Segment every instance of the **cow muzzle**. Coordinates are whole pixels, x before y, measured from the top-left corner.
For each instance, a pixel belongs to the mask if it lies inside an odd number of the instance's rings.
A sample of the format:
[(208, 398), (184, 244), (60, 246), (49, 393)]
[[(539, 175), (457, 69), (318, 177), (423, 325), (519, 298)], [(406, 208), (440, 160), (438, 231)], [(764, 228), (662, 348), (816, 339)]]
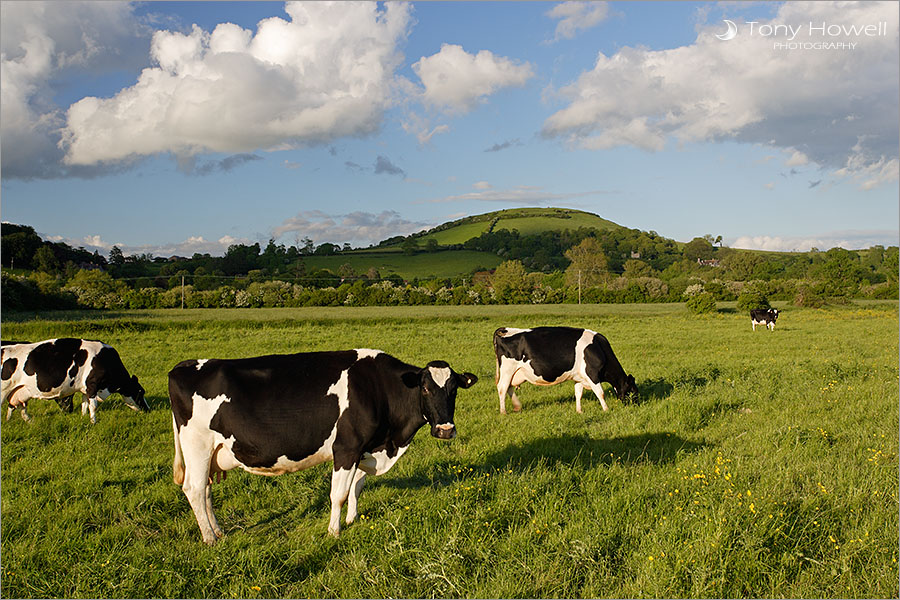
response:
[(448, 424), (444, 424), (433, 426), (431, 432), (432, 436), (440, 439), (444, 439), (448, 440), (456, 437), (457, 432), (454, 424), (450, 423)]

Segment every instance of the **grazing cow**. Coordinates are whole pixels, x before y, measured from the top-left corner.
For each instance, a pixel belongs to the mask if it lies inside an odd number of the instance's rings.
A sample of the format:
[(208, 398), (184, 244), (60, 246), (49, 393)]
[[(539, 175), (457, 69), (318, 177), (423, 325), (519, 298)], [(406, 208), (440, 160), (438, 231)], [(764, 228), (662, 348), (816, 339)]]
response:
[(575, 380), (576, 412), (582, 413), (581, 400), (584, 386), (588, 386), (597, 396), (604, 411), (608, 410), (601, 383), (605, 381), (612, 384), (618, 397), (624, 401), (636, 399), (638, 390), (633, 376), (626, 374), (613, 352), (609, 343), (604, 336), (591, 330), (567, 327), (540, 327), (529, 329), (519, 329), (502, 327), (494, 332), (493, 340), (496, 357), (496, 381), (501, 413), (506, 414), (505, 398), (510, 385), (515, 388), (512, 395), (513, 409), (518, 412), (522, 408), (516, 394), (519, 386), (526, 381), (536, 385), (552, 385), (570, 380)]
[(181, 484), (195, 515), (205, 543), (212, 544), (224, 534), (217, 524), (211, 501), (211, 482), (237, 466), (254, 474), (275, 475), (305, 469), (333, 459), (329, 534), (339, 536), (341, 509), (347, 501), (346, 524), (352, 523), (357, 514), (357, 503), (366, 475), (385, 474), (406, 450), (416, 432), (427, 423), (436, 439), (451, 439), (457, 435), (453, 419), (457, 389), (470, 387), (478, 380), (472, 373), (455, 373), (445, 361), (433, 361), (423, 368), (414, 367), (376, 349), (303, 353), (228, 360), (188, 360), (180, 363), (169, 372), (169, 392), (173, 416), (175, 451), (173, 467), (175, 484)]
[(757, 325), (764, 325), (773, 332), (779, 312), (777, 309), (751, 309), (750, 314), (753, 331)]
[[(60, 407), (61, 410), (66, 413), (71, 413), (73, 410), (73, 402), (74, 394), (67, 395), (69, 396), (55, 398), (55, 400)], [(0, 344), (2, 347), (23, 344), (28, 344), (31, 342), (25, 341), (1, 340)]]
[(130, 408), (143, 411), (150, 411), (144, 397), (145, 392), (135, 376), (129, 376), (116, 350), (110, 346), (100, 342), (69, 338), (60, 338), (29, 344), (19, 344), (2, 347), (0, 361), (2, 365), (2, 401), (8, 404), (7, 421), (16, 408), (21, 409), (22, 418), (28, 422), (31, 418), (27, 412), (27, 401), (32, 398), (54, 398), (66, 412), (66, 402), (71, 412), (71, 399), (75, 392), (83, 393), (82, 408), (83, 415), (90, 411), (90, 421), (95, 424), (98, 403), (104, 400), (112, 393), (119, 393)]

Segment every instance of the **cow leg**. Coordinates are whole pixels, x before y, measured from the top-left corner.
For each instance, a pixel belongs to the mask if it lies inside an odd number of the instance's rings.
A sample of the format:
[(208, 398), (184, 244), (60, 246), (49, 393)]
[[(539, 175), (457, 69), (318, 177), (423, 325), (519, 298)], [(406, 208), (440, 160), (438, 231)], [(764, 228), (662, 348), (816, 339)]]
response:
[(576, 382), (575, 385), (575, 391), (576, 413), (583, 413), (582, 408), (581, 401), (584, 387), (583, 384)]
[(212, 503), (211, 491), (212, 485), (207, 483), (206, 490), (206, 512), (213, 532), (218, 539), (224, 537), (224, 533), (220, 527), (214, 514)]
[(351, 524), (355, 519), (358, 513), (358, 500), (365, 483), (365, 478), (367, 474), (360, 465), (357, 469), (352, 482), (347, 505), (347, 512), (345, 520), (346, 524)]
[(511, 399), (513, 406), (513, 412), (519, 412), (522, 410), (522, 406), (517, 396), (517, 392), (519, 391), (520, 386), (513, 386), (512, 392)]
[(355, 478), (357, 467), (355, 464), (348, 469), (342, 468), (335, 468), (332, 475), (332, 483), (330, 495), (331, 505), (331, 512), (328, 532), (335, 537), (339, 537), (340, 529), (340, 516), (343, 505), (346, 502)]
[(221, 533), (212, 511), (209, 478), (209, 467), (213, 452), (213, 446), (212, 441), (199, 435), (192, 435), (189, 430), (182, 429), (179, 439), (181, 443), (185, 465), (182, 489), (190, 504), (196, 518), (204, 543), (211, 545), (217, 540)]
[(602, 408), (604, 411), (608, 411), (608, 407), (605, 401), (603, 388), (601, 382), (595, 383), (591, 382), (590, 385), (591, 389), (595, 394), (599, 400)]
[(90, 414), (90, 422), (95, 425), (96, 421), (96, 414), (99, 401), (98, 396), (93, 396), (87, 399), (87, 404), (83, 400), (82, 407), (82, 413), (84, 416), (86, 404)]
[(499, 410), (501, 414), (506, 414), (506, 410), (505, 399), (511, 378), (507, 376), (502, 371), (497, 383), (497, 390), (499, 398)]

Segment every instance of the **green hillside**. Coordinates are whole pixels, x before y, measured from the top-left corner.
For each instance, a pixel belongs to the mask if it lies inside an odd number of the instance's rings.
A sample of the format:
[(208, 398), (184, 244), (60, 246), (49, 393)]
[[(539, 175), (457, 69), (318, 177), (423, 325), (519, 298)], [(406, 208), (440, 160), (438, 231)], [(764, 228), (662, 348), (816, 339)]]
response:
[(397, 251), (389, 252), (347, 252), (331, 256), (313, 256), (303, 257), (308, 270), (327, 269), (337, 273), (342, 265), (349, 264), (357, 274), (365, 274), (367, 270), (373, 267), (377, 269), (381, 277), (397, 275), (405, 280), (417, 278), (449, 278), (468, 273), (477, 268), (492, 269), (501, 263), (503, 259), (495, 254), (484, 252), (462, 250), (432, 252), (424, 252), (409, 256)]
[(461, 244), (488, 231), (498, 231), (502, 229), (517, 230), (523, 235), (531, 235), (548, 231), (576, 230), (580, 228), (590, 228), (605, 230), (620, 228), (620, 225), (592, 213), (572, 209), (554, 208), (521, 208), (502, 210), (464, 218), (446, 223), (423, 233), (419, 240), (423, 243), (432, 237), (441, 245)]

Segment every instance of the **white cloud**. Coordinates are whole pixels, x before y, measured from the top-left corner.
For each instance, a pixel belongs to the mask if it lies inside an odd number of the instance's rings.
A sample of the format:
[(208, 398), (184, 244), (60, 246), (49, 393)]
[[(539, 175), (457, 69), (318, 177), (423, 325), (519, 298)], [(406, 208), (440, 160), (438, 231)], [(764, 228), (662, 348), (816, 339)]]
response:
[(431, 139), (436, 135), (446, 133), (450, 131), (449, 125), (443, 124), (432, 126), (430, 120), (415, 113), (410, 113), (401, 121), (401, 125), (405, 132), (415, 135), (420, 145), (424, 146), (430, 143)]
[(845, 230), (807, 236), (771, 236), (767, 235), (749, 236), (741, 236), (728, 245), (733, 248), (778, 251), (807, 251), (813, 248), (825, 250), (835, 247), (839, 247), (847, 249), (862, 249), (877, 245), (889, 246), (898, 244), (898, 237), (900, 233), (896, 230)]
[(517, 63), (508, 58), (497, 56), (487, 50), (481, 50), (475, 55), (467, 53), (460, 45), (443, 44), (440, 51), (432, 56), (422, 58), (411, 66), (424, 85), (423, 100), (428, 104), (446, 111), (460, 113), (469, 111), (481, 100), (505, 87), (522, 86), (533, 76), (532, 66), (528, 63)]
[(427, 228), (429, 224), (407, 220), (395, 211), (383, 211), (377, 214), (359, 211), (341, 215), (330, 215), (319, 210), (301, 212), (285, 221), (273, 230), (273, 238), (278, 239), (287, 234), (293, 233), (296, 239), (308, 237), (317, 244), (326, 243), (350, 243), (355, 246), (370, 245), (398, 235), (407, 235)]
[[(663, 148), (670, 137), (682, 142), (728, 140), (763, 144), (797, 153), (789, 160), (801, 165), (802, 160), (830, 169), (848, 168), (857, 173), (882, 161), (889, 163), (898, 153), (898, 46), (896, 5), (885, 3), (824, 3), (790, 2), (782, 4), (770, 22), (804, 26), (794, 42), (823, 41), (808, 33), (810, 22), (840, 23), (846, 26), (876, 24), (883, 21), (894, 27), (888, 37), (830, 38), (824, 41), (857, 41), (855, 50), (776, 50), (773, 38), (750, 34), (748, 24), (740, 23), (738, 36), (727, 42), (714, 37), (722, 30), (721, 22), (699, 28), (694, 44), (658, 51), (642, 47), (624, 47), (610, 57), (600, 53), (593, 68), (581, 74), (577, 80), (558, 91), (568, 104), (544, 121), (543, 135), (561, 139), (576, 147), (598, 149), (627, 145), (654, 151)], [(860, 135), (866, 136), (867, 150), (860, 165), (847, 163), (856, 153), (852, 149)]]
[(475, 183), (474, 183), (472, 187), (476, 189), (483, 190), (487, 190), (492, 189), (493, 186), (488, 182), (486, 181), (479, 181)]
[(803, 152), (797, 151), (793, 151), (789, 159), (785, 162), (785, 166), (801, 166), (806, 165), (810, 162), (808, 158)]
[(609, 7), (607, 2), (596, 2), (566, 1), (555, 6), (545, 14), (552, 19), (560, 19), (556, 26), (554, 41), (574, 38), (579, 31), (591, 28), (606, 19), (609, 14)]
[(288, 2), (285, 8), (290, 20), (273, 17), (260, 21), (255, 34), (231, 23), (219, 24), (210, 34), (195, 25), (189, 34), (158, 30), (152, 38), (151, 57), (158, 66), (143, 69), (137, 83), (109, 98), (86, 97), (69, 107), (63, 140), (68, 165), (89, 165), (169, 152), (181, 157), (207, 152), (238, 153), (289, 148), (308, 143), (325, 142), (345, 136), (365, 135), (376, 130), (390, 101), (400, 57), (396, 46), (405, 37), (410, 20), (410, 4), (386, 3), (383, 10), (371, 2)]
[(889, 160), (882, 156), (875, 158), (863, 146), (865, 139), (861, 138), (852, 149), (852, 154), (848, 156), (845, 165), (836, 171), (835, 175), (842, 177), (849, 177), (860, 184), (862, 190), (871, 190), (885, 183), (897, 181), (900, 174), (900, 160), (894, 158)]
[(99, 174), (96, 169), (66, 169), (61, 164), (63, 153), (58, 146), (65, 115), (52, 101), (55, 91), (53, 85), (57, 79), (76, 79), (96, 72), (136, 68), (148, 48), (149, 32), (133, 17), (131, 4), (121, 2), (36, 2), (1, 2), (0, 7), (0, 134), (3, 140), (2, 169), (4, 178), (59, 177), (68, 174), (87, 176)]

